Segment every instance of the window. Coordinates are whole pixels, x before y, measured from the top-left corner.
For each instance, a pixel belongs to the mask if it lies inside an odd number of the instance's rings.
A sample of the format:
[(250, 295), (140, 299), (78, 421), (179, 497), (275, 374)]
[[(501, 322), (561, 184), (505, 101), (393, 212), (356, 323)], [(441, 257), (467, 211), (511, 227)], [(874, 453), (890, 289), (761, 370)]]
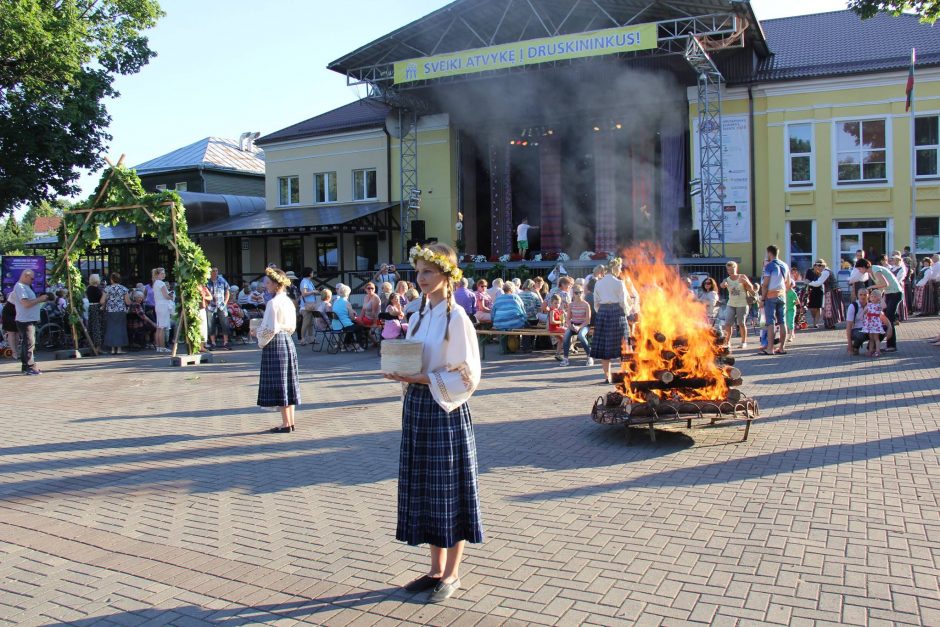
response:
[(814, 184), (813, 123), (789, 124), (787, 128), (788, 172), (788, 181), (790, 186), (810, 186)]
[(337, 240), (336, 236), (329, 238), (318, 238), (316, 242), (317, 258), (317, 275), (337, 274), (339, 270)]
[(167, 189), (167, 185), (165, 184), (157, 184), (155, 187), (156, 191), (164, 191)]
[(176, 183), (175, 184), (175, 190), (179, 192), (179, 191), (183, 191), (183, 192), (187, 191), (187, 187), (188, 187), (186, 182), (178, 182)]
[(373, 233), (368, 235), (359, 235), (355, 236), (356, 268), (357, 271), (368, 271), (378, 265), (378, 237)]
[(837, 179), (839, 183), (887, 182), (886, 123), (884, 119), (874, 120), (836, 122), (836, 129)]
[(805, 274), (806, 270), (812, 267), (815, 255), (814, 236), (814, 221), (810, 220), (788, 221), (789, 261), (791, 267), (799, 270), (801, 274)]
[(376, 169), (369, 169), (367, 170), (357, 170), (353, 171), (353, 196), (354, 200), (365, 200), (377, 198), (376, 173)]
[(319, 173), (314, 175), (314, 203), (329, 203), (336, 202), (337, 198), (337, 193), (336, 172), (329, 172), (327, 173)]
[(937, 177), (940, 173), (938, 169), (938, 147), (940, 147), (940, 116), (919, 117), (915, 118), (914, 134), (915, 138), (916, 177)]
[(302, 238), (280, 239), (280, 267), (286, 271), (293, 271), (299, 274), (304, 266), (303, 259), (303, 242)]
[(278, 177), (278, 206), (284, 206), (299, 204), (299, 177), (296, 176)]
[(936, 217), (918, 217), (915, 221), (915, 228), (916, 248), (915, 253), (926, 254), (932, 254), (940, 251), (940, 218)]

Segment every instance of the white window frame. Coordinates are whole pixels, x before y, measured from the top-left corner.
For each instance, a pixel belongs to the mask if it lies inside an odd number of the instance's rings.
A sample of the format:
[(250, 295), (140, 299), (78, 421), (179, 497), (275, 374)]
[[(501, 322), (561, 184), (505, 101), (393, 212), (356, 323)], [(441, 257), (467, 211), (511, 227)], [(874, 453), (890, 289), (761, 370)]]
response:
[(158, 184), (155, 186), (155, 190), (159, 192), (160, 191), (166, 191), (168, 185), (164, 184)]
[[(321, 172), (313, 174), (313, 200), (314, 204), (332, 204), (338, 202), (336, 197), (330, 198), (330, 179), (332, 178), (335, 190), (334, 191), (338, 196), (337, 177), (336, 179), (337, 174), (334, 170), (333, 172)], [(325, 200), (321, 201), (317, 200), (317, 181), (318, 177), (324, 177), (324, 182)]]
[[(799, 190), (811, 190), (815, 189), (816, 177), (815, 178), (816, 168), (815, 147), (816, 143), (815, 130), (815, 120), (804, 120), (800, 121), (786, 122), (784, 129), (784, 136), (786, 155), (785, 170), (785, 177), (788, 189)], [(810, 128), (810, 140), (811, 144), (809, 153), (790, 153), (790, 136), (789, 132), (791, 126), (803, 126), (807, 124)], [(801, 181), (795, 182), (791, 181), (792, 169), (792, 158), (809, 156), (810, 164), (809, 170), (810, 176), (810, 180), (805, 182)]]
[[(848, 116), (831, 119), (831, 175), (833, 189), (858, 189), (883, 188), (893, 186), (893, 158), (892, 115), (873, 115), (869, 116)], [(845, 122), (865, 122), (868, 121), (883, 121), (885, 125), (885, 155), (886, 179), (870, 180), (861, 179), (857, 181), (839, 181), (838, 176), (838, 127)], [(858, 148), (860, 152), (864, 149), (860, 147)]]
[(818, 258), (817, 223), (817, 219), (787, 219), (785, 226), (785, 258), (791, 269), (794, 267), (791, 250), (791, 223), (795, 221), (803, 222), (807, 221), (811, 222), (811, 244), (812, 248), (811, 253), (800, 253), (800, 256), (810, 256), (811, 262)]
[[(282, 207), (300, 205), (300, 196), (299, 175), (288, 175), (277, 177), (277, 186), (278, 204), (277, 206)], [(296, 184), (297, 196), (297, 202), (291, 202), (291, 180)], [(284, 179), (288, 181), (287, 198), (283, 198), (281, 194), (281, 183)]]
[[(916, 234), (916, 222), (912, 225), (915, 233), (914, 250), (914, 255), (919, 254), (924, 255), (938, 253), (938, 248), (921, 248), (917, 245)], [(937, 235), (940, 239), (940, 217), (932, 216), (917, 216), (916, 219), (919, 220), (933, 219), (938, 221), (938, 230)]]
[(179, 192), (184, 191), (182, 192), (188, 191), (188, 186), (187, 182), (178, 182), (174, 184), (174, 190)]
[[(353, 201), (360, 201), (377, 200), (378, 196), (378, 189), (377, 168), (364, 168), (362, 169), (357, 169), (352, 171), (353, 195)], [(371, 197), (367, 195), (368, 190), (367, 177), (367, 172), (371, 172), (374, 174), (376, 181), (376, 195)], [(361, 172), (363, 173), (363, 189), (357, 189), (356, 180), (356, 175)], [(358, 197), (361, 190), (362, 196)]]
[[(911, 129), (911, 138), (913, 146), (911, 158), (914, 159), (913, 166), (916, 172), (916, 151), (920, 148), (921, 150), (928, 149), (934, 149), (938, 154), (938, 172), (934, 174), (922, 175), (915, 175), (915, 181), (935, 180), (940, 177), (940, 144), (916, 145), (916, 133), (913, 127)], [(938, 118), (938, 126), (940, 126), (940, 112), (926, 112), (919, 114), (915, 113), (915, 118), (927, 118), (931, 117)], [(937, 140), (940, 141), (940, 135)]]

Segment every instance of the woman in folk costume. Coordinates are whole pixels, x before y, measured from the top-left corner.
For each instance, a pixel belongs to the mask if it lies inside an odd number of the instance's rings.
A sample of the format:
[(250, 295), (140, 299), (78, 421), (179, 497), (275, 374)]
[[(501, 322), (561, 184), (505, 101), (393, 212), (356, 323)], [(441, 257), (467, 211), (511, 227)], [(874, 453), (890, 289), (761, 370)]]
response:
[(628, 317), (634, 320), (639, 311), (639, 297), (631, 281), (628, 286), (620, 277), (622, 269), (622, 259), (616, 258), (609, 263), (609, 273), (596, 282), (594, 290), (594, 305), (597, 312), (594, 325), (594, 339), (591, 344), (590, 355), (594, 360), (601, 360), (605, 382), (611, 383), (611, 359), (621, 359), (624, 341), (629, 339)]
[(404, 586), (410, 592), (430, 591), (428, 602), (440, 602), (448, 598), (460, 587), (459, 568), (465, 542), (481, 543), (483, 536), (477, 481), (477, 457), (471, 417), (467, 401), (479, 384), (481, 372), (478, 344), (474, 328), (465, 310), (453, 300), (455, 283), (462, 277), (454, 250), (444, 244), (431, 244), (426, 247), (414, 246), (410, 255), (422, 294), (420, 309), (411, 316), (407, 338), (423, 342), (421, 373), (413, 376), (384, 375), (388, 378), (407, 384), (404, 397), (396, 539), (415, 546), (425, 543), (430, 544), (430, 565), (429, 572)]
[(285, 292), (291, 281), (282, 270), (268, 268), (264, 279), (266, 291), (274, 295), (265, 307), (263, 319), (259, 327), (251, 333), (257, 337), (258, 344), (262, 351), (259, 387), (257, 405), (264, 407), (277, 407), (281, 410), (282, 425), (269, 430), (273, 433), (289, 433), (295, 430), (295, 406), (300, 402), (297, 357), (292, 338), (296, 325), (296, 307)]

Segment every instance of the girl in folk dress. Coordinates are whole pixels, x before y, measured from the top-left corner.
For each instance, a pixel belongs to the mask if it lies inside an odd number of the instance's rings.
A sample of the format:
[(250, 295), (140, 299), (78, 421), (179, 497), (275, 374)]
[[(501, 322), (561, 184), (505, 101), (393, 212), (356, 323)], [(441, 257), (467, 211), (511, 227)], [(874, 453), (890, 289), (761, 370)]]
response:
[(415, 545), (430, 544), (430, 566), (428, 572), (405, 586), (409, 592), (430, 591), (428, 602), (440, 602), (450, 597), (460, 586), (459, 569), (465, 542), (481, 543), (483, 536), (477, 481), (477, 457), (471, 417), (467, 401), (479, 384), (481, 371), (478, 344), (474, 328), (464, 309), (453, 300), (454, 284), (461, 276), (454, 249), (442, 244), (432, 244), (425, 248), (416, 245), (411, 251), (411, 261), (417, 271), (417, 282), (423, 294), (419, 311), (411, 316), (407, 338), (423, 341), (422, 373), (412, 376), (385, 374), (387, 378), (407, 384), (404, 399), (396, 539)]
[(400, 298), (397, 293), (393, 293), (389, 299), (389, 304), (385, 311), (390, 317), (385, 320), (382, 332), (382, 339), (396, 339), (400, 337), (402, 333), (407, 331), (407, 323), (401, 323), (404, 317), (404, 313), (400, 302)]
[(887, 317), (883, 312), (883, 308), (881, 291), (876, 289), (871, 289), (869, 295), (869, 301), (864, 311), (864, 317), (861, 330), (869, 335), (869, 346), (868, 355), (874, 357), (880, 356), (880, 352), (878, 349), (880, 341), (880, 335), (885, 333), (886, 326), (890, 330), (891, 326)]
[(255, 336), (262, 351), (259, 388), (257, 404), (263, 407), (279, 407), (283, 425), (270, 429), (271, 433), (289, 433), (295, 430), (295, 406), (300, 402), (297, 359), (295, 348), (291, 337), (296, 327), (296, 308), (285, 292), (291, 281), (282, 270), (267, 268), (264, 281), (267, 292), (274, 295), (266, 306), (263, 319), (259, 327), (250, 333)]

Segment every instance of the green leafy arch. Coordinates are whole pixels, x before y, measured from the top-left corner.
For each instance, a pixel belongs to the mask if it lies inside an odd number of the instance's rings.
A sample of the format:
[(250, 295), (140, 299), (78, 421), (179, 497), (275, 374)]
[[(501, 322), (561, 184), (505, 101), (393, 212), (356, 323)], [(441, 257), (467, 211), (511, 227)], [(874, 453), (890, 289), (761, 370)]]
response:
[(77, 328), (84, 329), (81, 313), (81, 305), (86, 289), (77, 263), (82, 253), (100, 246), (99, 226), (115, 226), (120, 220), (136, 225), (140, 237), (152, 237), (175, 254), (174, 276), (177, 284), (177, 293), (182, 304), (180, 322), (185, 326), (185, 336), (189, 354), (195, 354), (201, 345), (201, 335), (198, 320), (201, 299), (200, 286), (208, 279), (210, 264), (201, 248), (189, 238), (184, 205), (178, 193), (173, 190), (147, 194), (134, 171), (123, 167), (123, 156), (117, 165), (111, 165), (103, 174), (94, 194), (83, 203), (65, 212), (59, 232), (59, 245), (53, 267), (52, 279), (66, 284), (69, 292), (69, 321), (72, 326), (73, 338), (77, 339)]

